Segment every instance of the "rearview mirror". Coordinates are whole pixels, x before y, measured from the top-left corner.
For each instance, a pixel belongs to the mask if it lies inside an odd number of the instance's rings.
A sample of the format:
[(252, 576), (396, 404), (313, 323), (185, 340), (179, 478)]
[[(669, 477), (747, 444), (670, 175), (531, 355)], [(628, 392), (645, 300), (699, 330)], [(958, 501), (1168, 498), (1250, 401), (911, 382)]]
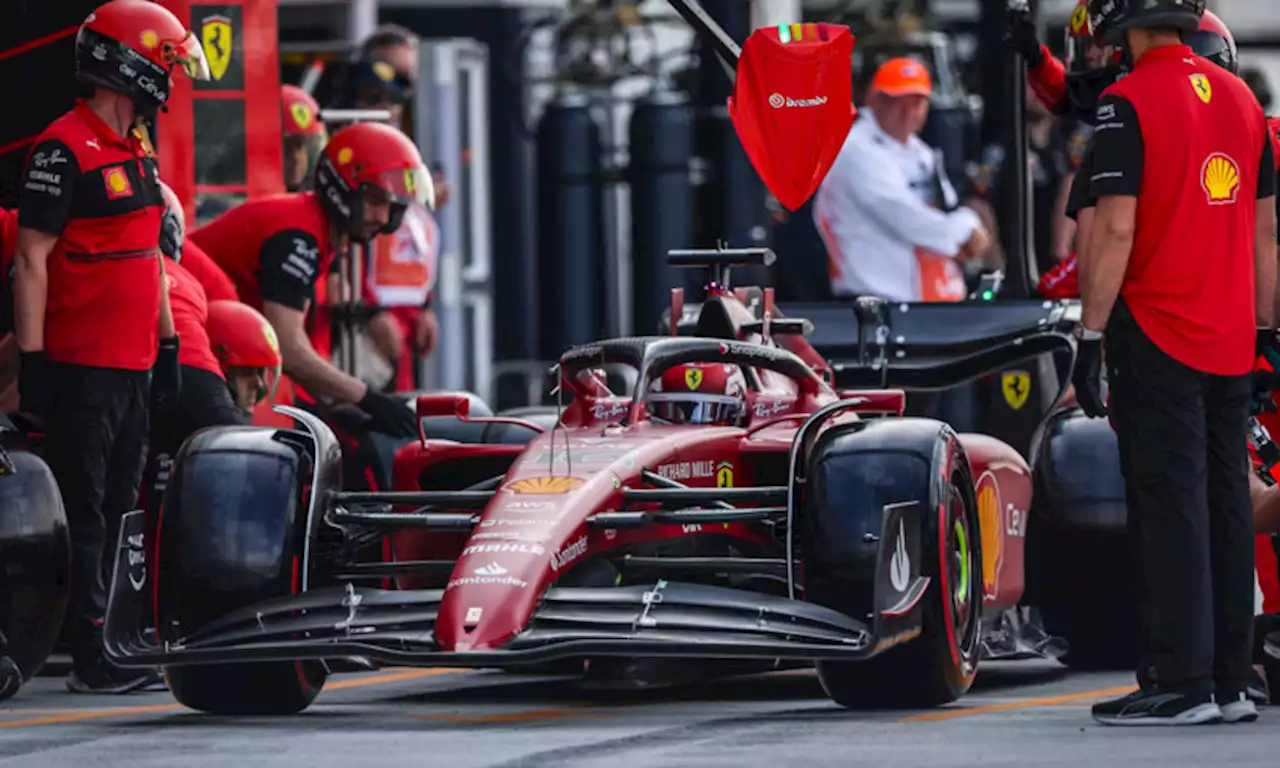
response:
[(823, 23), (789, 25), (756, 29), (744, 44), (738, 64), (734, 92), (727, 105), (739, 139), (758, 174), (778, 201), (789, 210), (796, 211), (814, 194), (842, 148), (856, 113), (852, 103), (852, 54), (855, 40), (848, 27)]

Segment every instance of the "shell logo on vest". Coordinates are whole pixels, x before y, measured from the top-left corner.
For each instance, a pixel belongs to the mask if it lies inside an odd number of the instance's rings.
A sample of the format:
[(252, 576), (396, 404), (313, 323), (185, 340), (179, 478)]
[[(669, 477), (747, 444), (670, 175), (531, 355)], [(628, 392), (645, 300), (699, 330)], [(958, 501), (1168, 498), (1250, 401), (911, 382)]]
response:
[(1213, 153), (1207, 157), (1202, 167), (1201, 182), (1210, 205), (1228, 205), (1236, 202), (1240, 181), (1239, 165), (1230, 157), (1222, 153)]

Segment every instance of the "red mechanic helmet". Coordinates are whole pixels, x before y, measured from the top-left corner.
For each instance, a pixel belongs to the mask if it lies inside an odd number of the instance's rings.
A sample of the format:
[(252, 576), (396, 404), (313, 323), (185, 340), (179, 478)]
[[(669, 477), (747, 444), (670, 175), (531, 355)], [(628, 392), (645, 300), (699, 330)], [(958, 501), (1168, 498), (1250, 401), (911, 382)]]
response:
[(1184, 41), (1198, 55), (1209, 60), (1233, 74), (1238, 74), (1238, 49), (1233, 36), (1229, 29), (1215, 13), (1206, 10), (1201, 18), (1199, 29)]
[(171, 86), (170, 75), (175, 67), (180, 67), (193, 79), (210, 80), (210, 70), (200, 42), (169, 9), (148, 0), (112, 0), (95, 9), (81, 25), (76, 40), (76, 76), (82, 82), (98, 86), (130, 97), (141, 113), (153, 111), (167, 102)]
[[(212, 350), (220, 364), (239, 407), (249, 409), (274, 392), (281, 374), (282, 360), (278, 340), (273, 327), (263, 315), (244, 303), (228, 300), (209, 301), (206, 328)], [(236, 385), (246, 379), (253, 385), (242, 390)]]
[(363, 232), (363, 207), (366, 196), (371, 194), (384, 196), (392, 204), (389, 220), (378, 232), (382, 234), (393, 234), (399, 227), (406, 208), (415, 203), (434, 211), (434, 189), (431, 176), (414, 144), (398, 129), (379, 123), (360, 123), (342, 129), (331, 138), (318, 161), (315, 174), (316, 188), (329, 213), (337, 219), (351, 236), (364, 239), (368, 233)]
[(285, 84), (281, 89), (283, 116), (283, 132), (287, 136), (324, 135), (326, 126), (320, 119), (320, 106), (313, 97), (301, 88), (293, 85)]

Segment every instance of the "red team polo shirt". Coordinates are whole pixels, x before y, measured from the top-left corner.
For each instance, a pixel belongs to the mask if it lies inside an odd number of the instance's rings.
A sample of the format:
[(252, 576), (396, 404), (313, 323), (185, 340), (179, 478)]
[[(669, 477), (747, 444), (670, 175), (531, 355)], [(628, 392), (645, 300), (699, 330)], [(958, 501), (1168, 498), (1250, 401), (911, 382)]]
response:
[[(208, 306), (205, 292), (197, 279), (180, 264), (167, 259), (165, 265), (166, 279), (169, 289), (169, 298), (176, 332), (181, 341), (179, 349), (179, 364), (210, 371), (225, 380), (220, 363), (213, 353), (207, 332)], [(183, 257), (185, 263), (186, 253), (185, 247)]]
[(183, 245), (181, 266), (198, 281), (204, 292), (208, 302), (223, 300), (240, 301), (234, 284), (224, 271), (197, 245), (189, 239)]
[(1254, 252), (1256, 200), (1272, 196), (1276, 182), (1272, 151), (1264, 115), (1244, 81), (1180, 45), (1155, 48), (1141, 56), (1131, 74), (1108, 87), (1098, 105), (1091, 183), (1092, 198), (1118, 195), (1138, 197), (1133, 248), (1120, 294), (1143, 331), (1166, 355), (1200, 372), (1222, 375), (1245, 375), (1253, 369), (1255, 337)]
[(319, 199), (312, 193), (295, 193), (251, 200), (241, 204), (188, 235), (188, 240), (204, 250), (232, 281), (241, 301), (261, 311), (264, 301), (273, 301), (303, 312), (313, 298), (316, 281), (327, 274), (333, 254), (329, 236), (330, 226)]
[(136, 135), (122, 139), (81, 101), (75, 108), (51, 124), (37, 140), (27, 158), (20, 198), (20, 226), (60, 237), (48, 260), (48, 295), (45, 322), (45, 356), (53, 362), (131, 370), (150, 370), (157, 356), (160, 298), (159, 236), (164, 208), (154, 153)]

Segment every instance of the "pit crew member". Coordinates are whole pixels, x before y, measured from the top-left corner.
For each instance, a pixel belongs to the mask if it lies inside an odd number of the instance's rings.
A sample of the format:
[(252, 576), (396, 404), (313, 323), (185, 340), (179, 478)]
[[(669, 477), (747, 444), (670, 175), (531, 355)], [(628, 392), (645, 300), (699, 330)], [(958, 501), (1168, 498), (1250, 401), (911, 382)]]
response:
[(1089, 15), (1100, 43), (1124, 46), (1134, 65), (1132, 73), (1108, 88), (1098, 106), (1091, 190), (1097, 201), (1090, 239), (1080, 264), (1084, 329), (1074, 380), (1079, 401), (1090, 415), (1105, 413), (1098, 390), (1103, 327), (1112, 392), (1112, 422), (1121, 440), (1121, 467), (1132, 494), (1129, 514), (1138, 518), (1145, 585), (1146, 644), (1157, 685), (1093, 707), (1093, 718), (1110, 725), (1255, 721), (1258, 713), (1245, 692), (1251, 676), (1253, 609), (1253, 526), (1246, 474), (1247, 453), (1238, 436), (1246, 429), (1254, 360), (1264, 339), (1272, 337), (1275, 288), (1275, 169), (1265, 118), (1242, 80), (1196, 59), (1182, 40), (1199, 30), (1203, 0), (1090, 0)]
[(1055, 114), (1074, 117), (1087, 123), (1092, 123), (1097, 102), (1103, 91), (1119, 77), (1122, 71), (1122, 59), (1116, 47), (1096, 43), (1089, 19), (1088, 0), (1078, 0), (1066, 27), (1067, 51), (1066, 64), (1058, 60), (1039, 39), (1035, 25), (1030, 15), (1024, 12), (1013, 12), (1005, 41), (1009, 47), (1022, 54), (1028, 69), (1028, 83), (1041, 103)]
[(207, 330), (212, 350), (218, 360), (233, 402), (246, 421), (250, 419), (254, 408), (273, 393), (281, 374), (282, 361), (278, 340), (270, 323), (257, 311), (245, 304), (234, 301), (211, 301), (208, 306)]
[(167, 258), (165, 279), (168, 286), (175, 329), (182, 340), (179, 356), (183, 384), (178, 400), (169, 407), (153, 412), (148, 465), (146, 474), (147, 510), (154, 512), (167, 484), (172, 457), (188, 436), (200, 429), (213, 426), (249, 424), (234, 403), (220, 362), (213, 352), (207, 331), (208, 301), (200, 282), (182, 266), (185, 256), (185, 224), (182, 205), (173, 190), (162, 182), (161, 186), (166, 202), (165, 220), (161, 238), (161, 251)]
[(302, 191), (311, 187), (311, 173), (315, 163), (328, 140), (325, 124), (321, 121), (319, 104), (305, 91), (297, 86), (284, 84), (281, 91), (285, 185), (289, 192)]
[(741, 369), (736, 364), (710, 363), (691, 363), (668, 368), (661, 377), (652, 383), (646, 398), (646, 407), (651, 419), (657, 423), (732, 426), (744, 426), (749, 419), (745, 398), (747, 383)]
[(158, 244), (164, 208), (156, 161), (144, 125), (168, 99), (172, 71), (181, 66), (191, 77), (208, 78), (208, 68), (199, 41), (165, 7), (143, 0), (112, 0), (89, 14), (76, 39), (77, 79), (93, 87), (93, 94), (44, 130), (28, 155), (20, 201), (19, 241), (15, 264), (16, 333), (22, 356), (20, 395), (23, 410), (46, 417), (45, 458), (58, 481), (64, 499), (72, 541), (71, 605), (67, 617), (74, 666), (67, 687), (80, 692), (127, 692), (158, 680), (155, 671), (117, 669), (103, 658), (100, 626), (105, 607), (104, 549), (124, 513), (134, 508), (143, 469), (150, 401), (173, 402), (179, 390), (178, 342), (169, 308)]
[(907, 57), (889, 60), (878, 69), (869, 88), (869, 107), (861, 110), (834, 164), (819, 188), (814, 205), (814, 220), (827, 248), (834, 295), (870, 294), (896, 301), (961, 301), (966, 295), (965, 279), (955, 260), (982, 258), (991, 242), (975, 210), (956, 206), (958, 199), (934, 152), (917, 136), (927, 119), (932, 92), (931, 79), (925, 66)]
[(264, 313), (278, 334), (286, 373), (313, 395), (356, 405), (371, 418), (374, 430), (408, 438), (417, 434), (416, 418), (409, 408), (337, 369), (314, 349), (305, 329), (305, 314), (313, 299), (316, 281), (328, 272), (336, 251), (347, 247), (352, 240), (366, 242), (377, 234), (395, 232), (409, 204), (430, 205), (433, 186), (416, 148), (402, 133), (388, 126), (368, 122), (347, 127), (332, 137), (316, 166), (316, 191), (247, 201), (189, 235), (231, 277), (242, 300)]

